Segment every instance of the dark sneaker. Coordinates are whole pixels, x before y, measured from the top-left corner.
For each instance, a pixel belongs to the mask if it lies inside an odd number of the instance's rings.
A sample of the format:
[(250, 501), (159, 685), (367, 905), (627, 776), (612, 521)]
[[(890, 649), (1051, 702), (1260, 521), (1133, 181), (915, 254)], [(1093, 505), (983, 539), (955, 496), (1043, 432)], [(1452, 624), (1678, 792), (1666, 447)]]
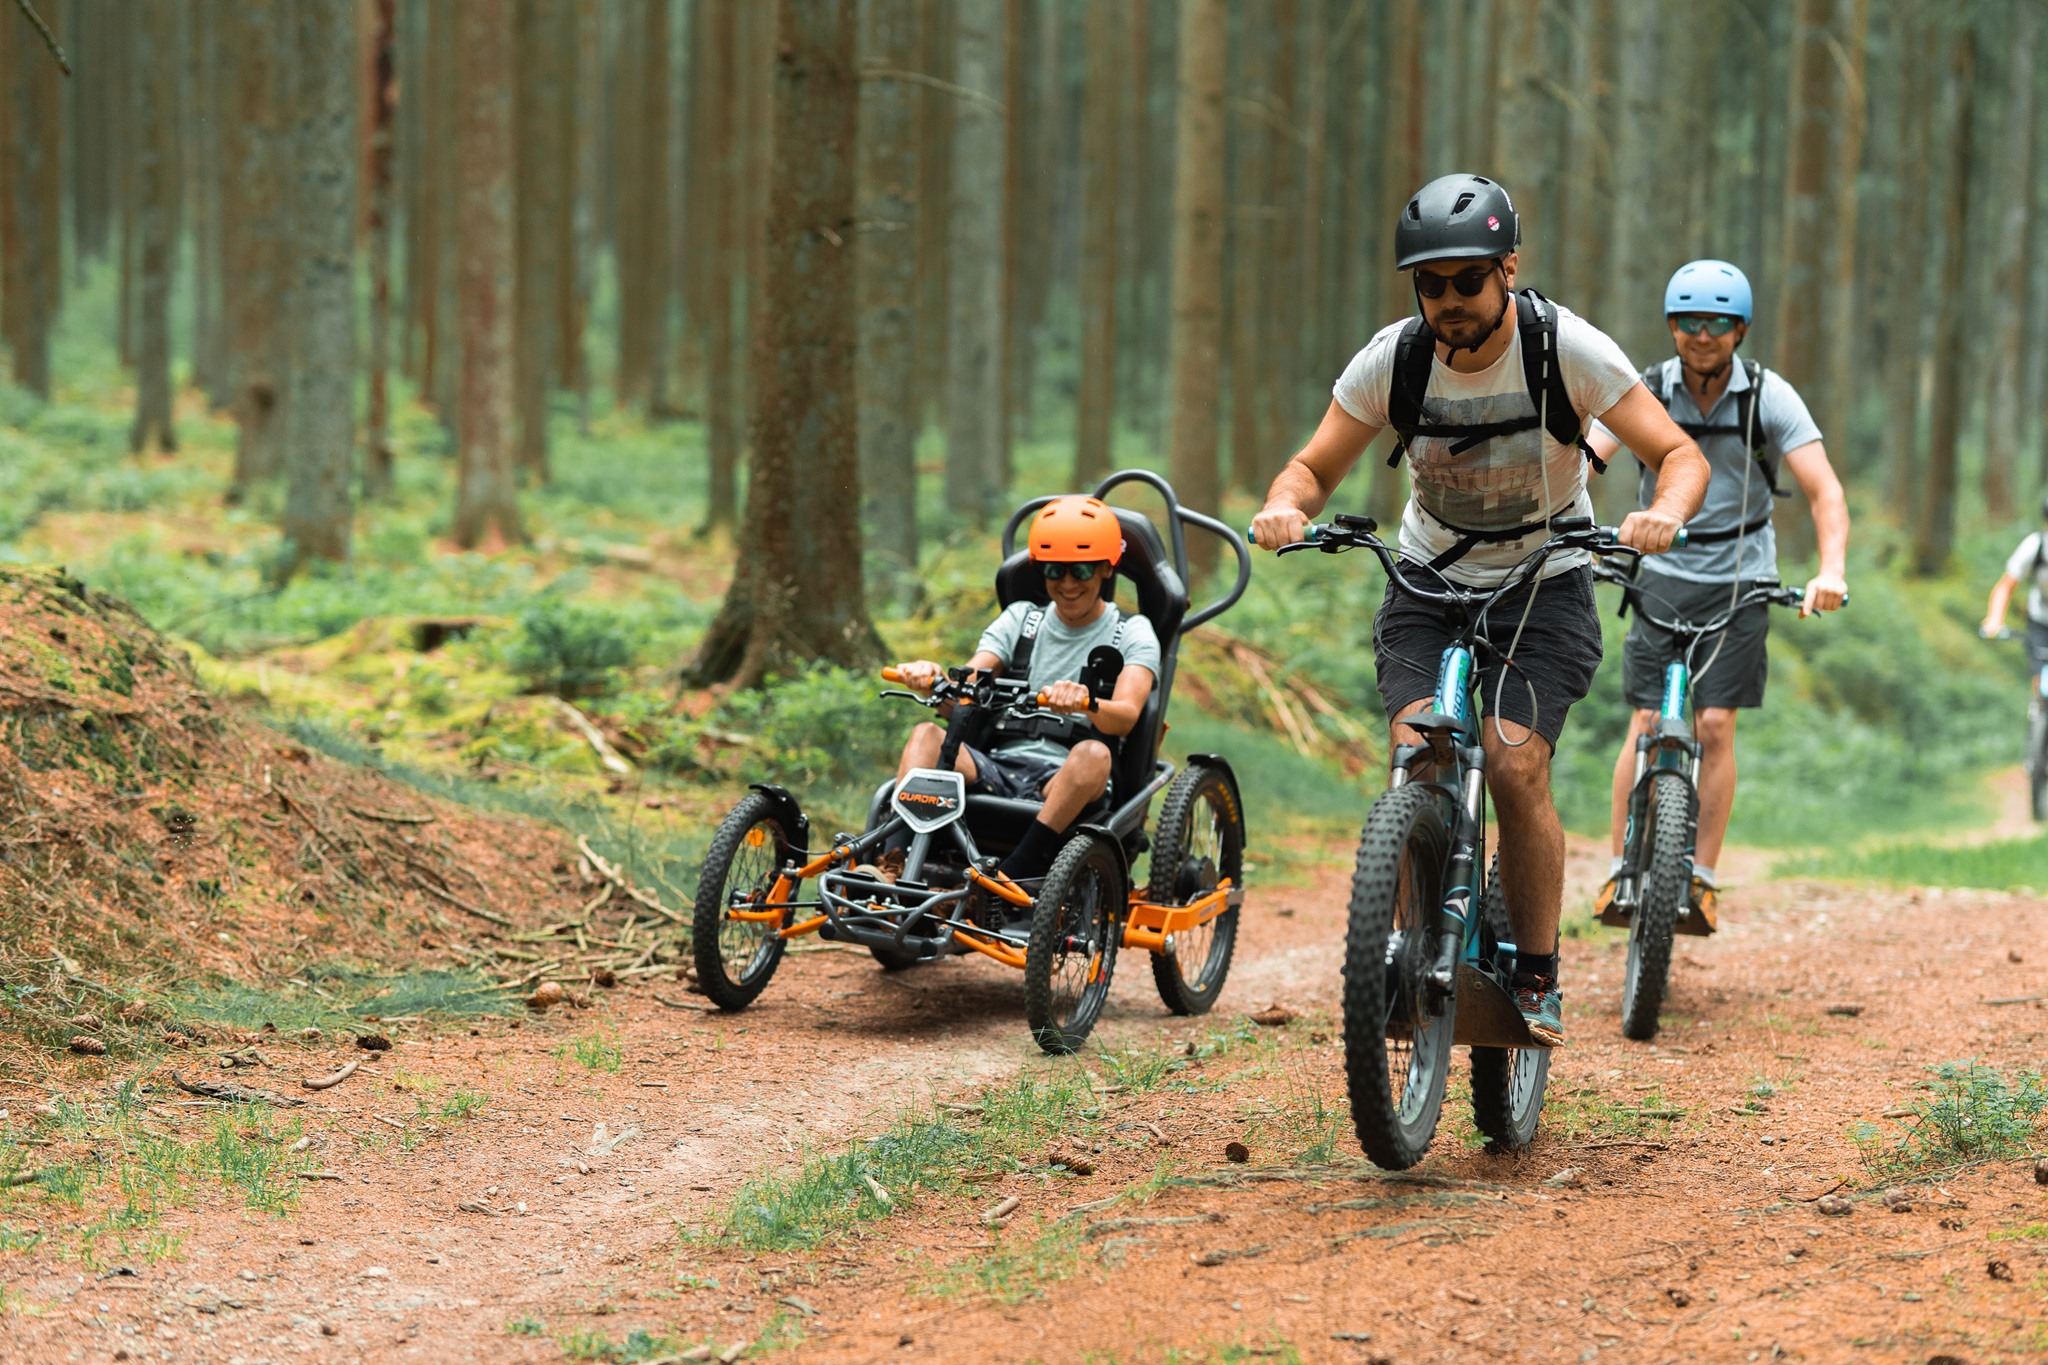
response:
[(1548, 1048), (1563, 1046), (1564, 1041), (1561, 1018), (1562, 996), (1555, 977), (1538, 975), (1523, 976), (1518, 974), (1512, 988), (1513, 997), (1531, 1035), (1538, 1045)]
[(1718, 930), (1717, 889), (1707, 884), (1697, 876), (1691, 878), (1688, 902), (1691, 913), (1681, 918), (1676, 927), (1678, 933), (1707, 937)]
[(1628, 924), (1627, 915), (1615, 905), (1617, 878), (1610, 876), (1596, 894), (1594, 905), (1596, 916), (1600, 923), (1613, 927), (1626, 928)]

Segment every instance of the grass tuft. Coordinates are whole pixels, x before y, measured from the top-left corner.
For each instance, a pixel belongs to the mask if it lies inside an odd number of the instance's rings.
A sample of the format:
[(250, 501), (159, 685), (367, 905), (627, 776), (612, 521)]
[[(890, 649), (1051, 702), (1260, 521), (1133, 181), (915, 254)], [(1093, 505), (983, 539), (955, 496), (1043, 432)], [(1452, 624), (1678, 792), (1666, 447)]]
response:
[(2039, 1073), (2023, 1071), (2009, 1079), (1990, 1066), (1975, 1061), (1945, 1062), (1928, 1068), (1935, 1079), (1924, 1084), (1930, 1094), (1912, 1105), (1912, 1113), (1897, 1136), (1889, 1139), (1874, 1125), (1864, 1121), (1849, 1129), (1868, 1171), (1885, 1178), (1932, 1173), (1985, 1161), (2012, 1159), (2028, 1155), (2048, 1107), (2048, 1089)]

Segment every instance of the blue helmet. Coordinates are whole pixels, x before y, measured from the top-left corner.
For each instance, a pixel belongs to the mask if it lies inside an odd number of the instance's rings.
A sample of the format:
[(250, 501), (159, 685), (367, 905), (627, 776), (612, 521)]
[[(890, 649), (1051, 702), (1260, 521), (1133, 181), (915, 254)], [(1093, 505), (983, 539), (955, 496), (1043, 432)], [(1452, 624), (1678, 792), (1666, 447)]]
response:
[(1733, 315), (1746, 324), (1752, 321), (1753, 306), (1751, 286), (1743, 272), (1732, 264), (1716, 259), (1702, 259), (1685, 264), (1671, 277), (1665, 292), (1664, 315), (1687, 313)]

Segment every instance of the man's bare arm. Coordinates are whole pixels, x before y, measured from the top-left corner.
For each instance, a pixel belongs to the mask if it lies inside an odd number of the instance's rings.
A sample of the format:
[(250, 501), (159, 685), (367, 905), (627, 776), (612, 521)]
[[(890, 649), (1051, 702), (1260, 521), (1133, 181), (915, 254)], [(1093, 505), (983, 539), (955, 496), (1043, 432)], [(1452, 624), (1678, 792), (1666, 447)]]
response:
[(1322, 508), (1381, 430), (1354, 418), (1333, 400), (1315, 434), (1278, 474), (1267, 492), (1265, 505), (1251, 526), (1256, 543), (1269, 551), (1302, 540), (1305, 526)]
[(1700, 510), (1711, 475), (1710, 467), (1697, 446), (1670, 417), (1667, 409), (1638, 381), (1599, 419), (1621, 442), (1658, 475), (1650, 507), (1631, 514), (1620, 526), (1620, 540), (1646, 553), (1662, 553), (1670, 548), (1678, 530)]
[(1808, 584), (1800, 615), (1839, 609), (1846, 595), (1846, 550), (1851, 524), (1844, 491), (1820, 441), (1816, 440), (1785, 453), (1783, 460), (1808, 499), (1815, 526), (1820, 570)]

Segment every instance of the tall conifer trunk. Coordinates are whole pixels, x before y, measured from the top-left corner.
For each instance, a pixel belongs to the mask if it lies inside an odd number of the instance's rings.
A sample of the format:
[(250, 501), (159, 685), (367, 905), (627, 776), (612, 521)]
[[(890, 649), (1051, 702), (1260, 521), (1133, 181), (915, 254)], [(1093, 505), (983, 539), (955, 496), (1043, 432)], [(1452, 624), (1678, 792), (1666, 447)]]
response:
[(457, 132), (461, 351), (459, 394), (457, 501), (452, 535), (457, 546), (493, 551), (523, 539), (516, 499), (512, 337), (514, 282), (512, 51), (512, 0), (459, 0), (455, 36), (458, 51)]
[[(1224, 201), (1225, 101), (1229, 20), (1225, 0), (1181, 0), (1179, 26), (1171, 294), (1169, 473), (1179, 498), (1191, 507), (1210, 512), (1220, 507), (1218, 394), (1221, 374)], [(1215, 564), (1213, 537), (1196, 536), (1188, 547), (1195, 569), (1205, 572)]]
[(947, 238), (946, 450), (946, 503), (951, 510), (981, 524), (996, 514), (1001, 496), (1001, 434), (1004, 422), (1000, 252), (1003, 212), (1003, 129), (1001, 100), (1004, 38), (1003, 0), (957, 0), (953, 80), (966, 94), (955, 99), (950, 157), (950, 208)]
[(1079, 297), (1082, 325), (1073, 483), (1077, 488), (1092, 485), (1108, 472), (1111, 460), (1117, 352), (1116, 311), (1120, 238), (1119, 210), (1125, 191), (1125, 174), (1121, 162), (1125, 92), (1129, 74), (1127, 55), (1120, 40), (1120, 14), (1116, 6), (1094, 5), (1086, 8), (1086, 72), (1083, 102), (1081, 162), (1083, 188)]
[(178, 14), (167, 6), (151, 5), (133, 12), (128, 22), (137, 124), (134, 131), (136, 240), (138, 277), (136, 366), (137, 404), (129, 448), (138, 455), (152, 446), (166, 454), (176, 451), (170, 359), (169, 303), (178, 225), (178, 180), (177, 149), (179, 61), (176, 42)]
[(1948, 152), (1937, 246), (1941, 254), (1933, 351), (1934, 375), (1926, 475), (1917, 481), (1920, 511), (1913, 548), (1913, 568), (1924, 576), (1945, 570), (1953, 550), (1957, 484), (1957, 447), (1963, 416), (1965, 367), (1962, 298), (1966, 285), (1968, 210), (1971, 186), (1977, 34), (1966, 25), (1951, 38), (1950, 79), (1951, 101), (1947, 120)]
[(907, 79), (918, 57), (917, 9), (914, 0), (870, 0), (862, 9), (861, 66), (881, 69), (865, 77), (860, 86), (858, 301), (860, 316), (858, 366), (861, 480), (870, 546), (902, 574), (914, 569), (918, 558), (915, 384), (916, 267), (920, 86)]

